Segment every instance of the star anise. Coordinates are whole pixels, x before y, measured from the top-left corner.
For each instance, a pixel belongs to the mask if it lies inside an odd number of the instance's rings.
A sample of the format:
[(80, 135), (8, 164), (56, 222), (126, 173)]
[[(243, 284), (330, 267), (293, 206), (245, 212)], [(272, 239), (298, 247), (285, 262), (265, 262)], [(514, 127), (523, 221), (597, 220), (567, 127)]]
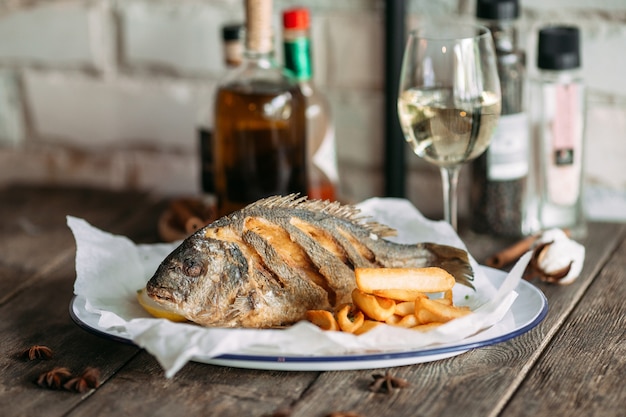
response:
[(50, 360), (53, 356), (53, 351), (49, 347), (40, 345), (35, 345), (20, 353), (20, 358), (27, 360)]
[(51, 370), (43, 373), (39, 376), (36, 382), (39, 386), (46, 388), (53, 389), (62, 389), (65, 383), (70, 380), (72, 376), (70, 370), (66, 368), (62, 367), (56, 367)]
[(84, 372), (79, 376), (74, 377), (66, 381), (63, 386), (66, 390), (75, 392), (84, 393), (99, 386), (99, 382), (100, 374), (99, 370), (95, 368), (86, 368)]
[(374, 380), (369, 386), (369, 390), (373, 392), (385, 392), (391, 395), (393, 388), (402, 388), (407, 387), (410, 383), (405, 379), (392, 376), (389, 371), (386, 371), (384, 375), (380, 374), (373, 374), (372, 376)]

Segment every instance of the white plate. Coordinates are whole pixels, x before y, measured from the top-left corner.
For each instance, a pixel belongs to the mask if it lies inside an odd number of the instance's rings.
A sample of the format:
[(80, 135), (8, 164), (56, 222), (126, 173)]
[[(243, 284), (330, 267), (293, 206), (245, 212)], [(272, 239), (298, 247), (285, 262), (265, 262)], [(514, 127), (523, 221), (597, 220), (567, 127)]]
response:
[[(528, 331), (540, 323), (548, 312), (547, 299), (540, 290), (528, 282), (522, 280), (516, 289), (518, 295), (509, 312), (501, 322), (464, 340), (454, 343), (435, 345), (413, 350), (392, 352), (344, 354), (333, 356), (285, 356), (267, 355), (260, 351), (226, 354), (214, 358), (199, 356), (193, 358), (195, 362), (234, 367), (269, 370), (310, 371), (369, 369), (392, 367), (435, 361), (458, 355), (472, 349), (491, 345), (511, 339)], [(110, 339), (126, 343), (133, 344), (130, 338), (107, 330), (98, 326), (99, 315), (85, 311), (85, 300), (79, 297), (74, 297), (70, 305), (70, 316), (83, 329)], [(487, 278), (498, 288), (506, 276), (505, 272), (482, 266)]]

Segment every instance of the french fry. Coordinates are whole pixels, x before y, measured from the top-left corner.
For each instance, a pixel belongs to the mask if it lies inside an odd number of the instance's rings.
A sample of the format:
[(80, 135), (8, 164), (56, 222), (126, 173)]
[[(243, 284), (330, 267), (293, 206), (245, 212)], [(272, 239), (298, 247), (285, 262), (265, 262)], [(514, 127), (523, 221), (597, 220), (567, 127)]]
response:
[(359, 310), (355, 310), (353, 305), (346, 304), (338, 310), (336, 314), (336, 319), (340, 329), (344, 332), (353, 333), (359, 328), (363, 325), (365, 318), (363, 313)]
[(396, 304), (393, 300), (376, 296), (371, 294), (367, 294), (357, 288), (352, 291), (352, 298), (355, 305), (369, 318), (383, 322), (394, 314)]
[(376, 291), (402, 290), (405, 291), (416, 291), (429, 293), (438, 292), (443, 292), (451, 289), (455, 285), (455, 280), (453, 276), (443, 269), (438, 267), (427, 267), (423, 268), (355, 268), (356, 286), (364, 292), (372, 294)]
[(419, 325), (417, 317), (413, 314), (410, 314), (405, 316), (397, 323), (395, 325), (400, 327), (411, 328), (416, 326)]
[(424, 324), (432, 322), (437, 322), (444, 323), (456, 318), (462, 317), (470, 313), (470, 309), (459, 307), (446, 305), (428, 298), (419, 298), (415, 300), (415, 314), (420, 324)]
[(371, 292), (374, 295), (381, 297), (392, 299), (398, 301), (407, 301), (412, 302), (418, 297), (426, 295), (422, 292), (417, 290), (391, 289), (382, 289), (378, 290), (375, 290)]
[(365, 320), (362, 326), (357, 329), (354, 333), (356, 335), (360, 335), (367, 332), (371, 330), (379, 325), (383, 324), (382, 322), (373, 320)]
[(417, 319), (418, 324), (422, 324), (422, 325), (434, 323), (444, 323), (440, 321), (440, 317), (428, 310), (420, 308), (420, 309), (416, 310), (415, 315)]
[[(454, 277), (444, 270), (436, 267), (426, 268), (355, 268), (357, 288), (352, 291), (352, 304), (345, 304), (337, 308), (334, 314), (325, 310), (308, 310), (306, 318), (324, 330), (337, 330), (358, 335), (365, 333), (382, 324), (402, 327), (418, 331), (427, 331), (449, 321), (470, 314), (469, 307), (454, 306), (452, 288), (455, 283)], [(440, 298), (429, 298), (428, 293), (443, 293)]]
[(403, 301), (405, 302), (396, 303), (394, 313), (396, 315), (402, 316), (403, 317), (409, 315), (414, 315), (415, 309), (415, 302), (413, 301)]
[(336, 319), (331, 312), (324, 310), (308, 310), (306, 313), (306, 319), (319, 327), (323, 330), (340, 330), (339, 326)]
[(403, 316), (397, 315), (398, 314), (394, 314), (384, 321), (386, 322), (385, 323), (389, 325), (394, 325), (398, 323), (402, 320)]

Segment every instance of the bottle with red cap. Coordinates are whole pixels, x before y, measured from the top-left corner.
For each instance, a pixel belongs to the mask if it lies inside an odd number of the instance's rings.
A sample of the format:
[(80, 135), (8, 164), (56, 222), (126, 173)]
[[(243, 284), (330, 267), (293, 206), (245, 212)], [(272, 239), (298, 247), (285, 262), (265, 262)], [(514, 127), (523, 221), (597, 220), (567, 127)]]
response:
[(313, 83), (313, 67), (310, 32), (310, 14), (308, 9), (299, 7), (283, 11), (283, 35), (285, 68), (292, 73), (299, 83), (306, 100), (307, 140), (307, 151), (308, 193), (309, 198), (335, 200), (338, 194), (339, 177), (338, 173), (334, 129), (332, 122), (328, 100)]

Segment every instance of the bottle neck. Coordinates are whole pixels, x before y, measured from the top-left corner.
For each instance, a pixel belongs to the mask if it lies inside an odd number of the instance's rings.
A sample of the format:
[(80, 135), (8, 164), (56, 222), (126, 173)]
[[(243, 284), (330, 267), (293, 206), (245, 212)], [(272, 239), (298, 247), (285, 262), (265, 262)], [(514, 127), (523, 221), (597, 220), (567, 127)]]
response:
[(260, 66), (264, 66), (273, 64), (274, 60), (274, 49), (268, 51), (262, 52), (248, 49), (244, 51), (244, 56), (245, 60), (249, 63), (256, 63)]
[(580, 68), (572, 68), (574, 69), (560, 70), (539, 69), (539, 77), (542, 82), (558, 84), (579, 84), (583, 82)]
[(284, 30), (284, 50), (285, 68), (292, 73), (295, 79), (302, 83), (308, 83), (312, 82), (313, 71), (311, 55), (311, 43), (309, 35), (307, 31), (296, 31)]
[(229, 68), (233, 68), (238, 66), (241, 64), (243, 57), (243, 47), (242, 43), (238, 40), (224, 40), (224, 61), (225, 65)]
[(246, 6), (246, 25), (245, 56), (251, 59), (261, 59), (265, 57), (272, 57), (274, 48), (273, 40), (272, 17), (272, 0), (247, 0), (245, 4)]
[(511, 53), (517, 51), (519, 47), (518, 42), (518, 30), (515, 20), (485, 20), (481, 22), (490, 29), (494, 42), (497, 53)]

